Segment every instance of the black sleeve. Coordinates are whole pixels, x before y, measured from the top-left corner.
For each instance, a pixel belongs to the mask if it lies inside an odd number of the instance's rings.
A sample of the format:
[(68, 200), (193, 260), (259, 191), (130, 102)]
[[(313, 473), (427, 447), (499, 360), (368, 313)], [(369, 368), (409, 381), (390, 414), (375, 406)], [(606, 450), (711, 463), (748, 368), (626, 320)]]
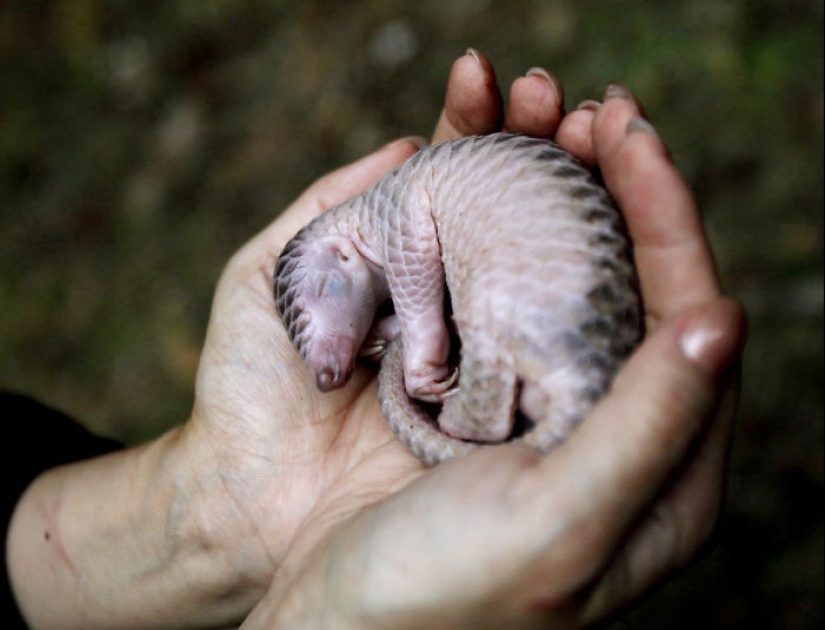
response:
[(67, 416), (22, 395), (0, 392), (0, 411), (7, 430), (1, 444), (4, 471), (2, 477), (2, 495), (0, 499), (2, 534), (0, 545), (3, 564), (3, 581), (0, 585), (0, 627), (9, 629), (26, 628), (18, 610), (10, 586), (6, 565), (5, 544), (10, 520), (17, 501), (31, 481), (45, 470), (62, 464), (89, 458), (123, 448), (122, 444), (93, 434)]

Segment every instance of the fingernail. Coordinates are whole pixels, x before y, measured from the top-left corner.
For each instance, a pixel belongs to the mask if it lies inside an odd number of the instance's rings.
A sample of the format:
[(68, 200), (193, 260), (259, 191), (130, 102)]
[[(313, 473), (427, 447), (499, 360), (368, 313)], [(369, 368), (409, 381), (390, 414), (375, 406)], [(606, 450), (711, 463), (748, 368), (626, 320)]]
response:
[(409, 136), (407, 137), (400, 138), (386, 144), (383, 148), (387, 149), (394, 148), (406, 144), (413, 144), (416, 148), (416, 150), (420, 150), (429, 145), (428, 141), (424, 137), (418, 136)]
[(633, 117), (628, 122), (626, 129), (626, 135), (629, 135), (635, 132), (640, 132), (648, 134), (658, 139), (660, 138), (658, 133), (649, 121), (641, 117)]
[(548, 71), (540, 67), (531, 67), (525, 74), (526, 77), (537, 76), (543, 78), (549, 82), (554, 83), (556, 82), (554, 78)]
[(597, 100), (592, 99), (588, 99), (579, 103), (575, 110), (582, 110), (597, 111), (601, 106), (601, 102)]
[(604, 100), (616, 98), (620, 98), (628, 100), (634, 100), (633, 96), (629, 89), (622, 83), (614, 81), (609, 84), (605, 93)]
[(743, 309), (735, 301), (725, 299), (711, 307), (688, 324), (680, 337), (682, 350), (687, 359), (714, 377), (726, 369), (741, 351), (744, 343), (746, 323)]
[(466, 50), (466, 55), (468, 55), (474, 58), (475, 60), (480, 66), (483, 65), (481, 59), (480, 53), (475, 49), (471, 47)]
[(562, 84), (554, 74), (541, 67), (531, 67), (525, 74), (526, 77), (539, 77), (547, 81), (553, 89), (559, 101), (563, 101), (564, 93)]
[(419, 136), (411, 136), (407, 139), (411, 142), (416, 146), (417, 150), (420, 150), (428, 146), (429, 146), (429, 141), (425, 137)]
[(723, 334), (720, 330), (714, 328), (708, 325), (704, 321), (700, 321), (691, 325), (683, 334), (681, 339), (683, 352), (688, 359), (698, 364), (703, 365), (708, 363), (713, 348), (717, 345)]

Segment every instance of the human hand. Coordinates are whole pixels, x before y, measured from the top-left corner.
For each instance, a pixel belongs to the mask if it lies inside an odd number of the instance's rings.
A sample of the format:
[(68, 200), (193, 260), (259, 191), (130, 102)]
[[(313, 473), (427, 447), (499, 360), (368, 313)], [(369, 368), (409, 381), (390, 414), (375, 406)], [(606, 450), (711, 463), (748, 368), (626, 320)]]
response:
[(598, 165), (625, 213), (633, 237), (648, 317), (648, 338), (617, 379), (612, 393), (567, 443), (546, 457), (527, 449), (502, 445), (428, 471), (393, 438), (378, 410), (373, 372), (360, 366), (345, 389), (322, 395), (291, 347), (273, 309), (270, 283), (276, 255), (296, 230), (326, 208), (361, 191), (416, 150), (415, 141), (403, 140), (318, 181), (281, 217), (233, 257), (219, 284), (197, 381), (192, 420), (150, 443), (41, 474), (19, 501), (8, 534), (8, 568), (19, 603), (32, 627), (212, 627), (240, 620), (266, 594), (248, 621), (249, 627), (311, 623), (315, 614), (335, 621), (334, 627), (413, 624), (523, 626), (550, 619), (581, 623), (600, 619), (650, 588), (655, 581), (691, 557), (707, 536), (719, 511), (735, 396), (734, 364), (743, 339), (742, 311), (721, 296), (695, 204), (658, 140), (637, 117), (637, 106), (622, 90), (600, 107), (589, 105), (563, 117), (561, 85), (539, 69), (514, 82), (505, 112), (489, 61), (474, 53), (456, 61), (434, 141), (500, 129), (554, 138), (590, 165)]
[[(435, 140), (503, 128), (532, 135), (551, 136), (587, 164), (598, 166), (625, 215), (634, 246), (647, 317), (647, 338), (617, 377), (611, 392), (566, 443), (546, 456), (527, 448), (506, 445), (477, 452), (425, 472), (389, 435), (377, 410), (374, 380), (363, 369), (343, 391), (319, 396), (307, 371), (290, 360), (288, 348), (274, 360), (268, 380), (278, 377), (302, 398), (283, 394), (295, 424), (268, 429), (281, 441), (304, 440), (279, 471), (307, 495), (298, 512), (285, 501), (267, 515), (278, 524), (289, 513), (296, 524), (278, 551), (276, 575), (268, 594), (248, 618), (245, 627), (370, 627), (544, 627), (549, 623), (575, 627), (601, 621), (652, 588), (658, 581), (693, 558), (712, 532), (721, 504), (738, 380), (736, 363), (744, 341), (744, 319), (741, 309), (722, 295), (695, 201), (630, 93), (620, 85), (610, 85), (603, 106), (591, 102), (563, 117), (560, 85), (537, 70), (513, 84), (509, 109), (504, 115), (488, 62), (468, 56), (456, 62)], [(299, 203), (252, 245), (273, 254), (314, 213)], [(287, 467), (295, 466), (313, 476), (296, 482)], [(274, 263), (255, 264), (262, 283)], [(322, 209), (344, 197), (327, 192)], [(275, 444), (269, 452), (274, 464), (284, 455)], [(274, 480), (268, 492), (283, 497)], [(333, 175), (324, 186), (339, 189)], [(277, 360), (294, 372), (291, 381)]]
[[(325, 394), (318, 392), (313, 376), (295, 352), (274, 310), (271, 276), (280, 251), (297, 230), (326, 209), (362, 191), (414, 153), (423, 141), (405, 138), (316, 182), (279, 218), (238, 252), (227, 266), (216, 291), (211, 320), (197, 378), (195, 405), (191, 421), (184, 428), (181, 441), (188, 460), (197, 461), (197, 476), (203, 488), (219, 489), (220, 499), (212, 499), (208, 520), (221, 523), (221, 532), (213, 535), (236, 546), (231, 551), (244, 582), (264, 588), (292, 550), (297, 533), (315, 520), (341, 519), (400, 489), (423, 472), (422, 466), (392, 435), (378, 407), (374, 371), (370, 366), (358, 366), (349, 384), (341, 390)], [(561, 118), (562, 89), (555, 79), (537, 69), (515, 82), (509, 106), (505, 113), (491, 64), (474, 50), (457, 61), (450, 77), (445, 106), (432, 139), (436, 142), (459, 136), (501, 130), (550, 137)]]
[[(277, 254), (296, 230), (325, 209), (361, 191), (417, 150), (416, 142), (408, 139), (391, 145), (318, 181), (282, 216), (247, 245), (229, 263), (218, 286), (197, 379), (195, 403), (190, 421), (143, 445), (43, 472), (18, 501), (8, 535), (8, 568), (17, 600), (31, 628), (212, 627), (239, 622), (268, 590), (274, 574), (283, 582), (305, 558), (308, 542), (326, 536), (353, 515), (396, 492), (424, 473), (422, 465), (395, 440), (378, 410), (372, 370), (360, 366), (347, 387), (331, 394), (320, 394), (308, 369), (300, 362), (276, 316), (270, 285)], [(449, 82), (445, 109), (434, 140), (501, 128), (538, 135), (551, 134), (561, 115), (558, 86), (540, 75), (521, 79), (505, 115), (489, 62), (469, 54), (457, 62)]]

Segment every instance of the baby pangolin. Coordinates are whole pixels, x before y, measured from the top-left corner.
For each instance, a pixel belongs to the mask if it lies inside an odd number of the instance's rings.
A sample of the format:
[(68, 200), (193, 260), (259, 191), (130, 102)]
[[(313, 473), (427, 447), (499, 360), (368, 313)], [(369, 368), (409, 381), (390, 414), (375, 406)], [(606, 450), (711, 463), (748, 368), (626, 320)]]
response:
[[(276, 305), (293, 344), (314, 373), (318, 387), (325, 392), (346, 384), (359, 354), (383, 356), (379, 385), (382, 410), (397, 436), (426, 464), (434, 464), (482, 445), (517, 439), (546, 451), (565, 438), (609, 388), (614, 375), (641, 338), (643, 325), (636, 273), (621, 215), (604, 189), (574, 157), (549, 140), (499, 133), (458, 139), (424, 148), (365, 192), (325, 212), (300, 231), (281, 252), (273, 280)], [(394, 313), (382, 307), (391, 298)]]

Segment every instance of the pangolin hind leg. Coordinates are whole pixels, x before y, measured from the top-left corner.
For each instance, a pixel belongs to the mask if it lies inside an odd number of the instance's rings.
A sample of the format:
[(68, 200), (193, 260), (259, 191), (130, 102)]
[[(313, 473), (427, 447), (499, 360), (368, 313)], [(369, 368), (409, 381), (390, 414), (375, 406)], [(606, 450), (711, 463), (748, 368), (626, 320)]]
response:
[(462, 342), (458, 391), (446, 399), (438, 419), (441, 431), (453, 437), (465, 440), (492, 443), (505, 441), (512, 435), (517, 399), (517, 377), (512, 356), (505, 347), (502, 340), (484, 331), (461, 329)]

